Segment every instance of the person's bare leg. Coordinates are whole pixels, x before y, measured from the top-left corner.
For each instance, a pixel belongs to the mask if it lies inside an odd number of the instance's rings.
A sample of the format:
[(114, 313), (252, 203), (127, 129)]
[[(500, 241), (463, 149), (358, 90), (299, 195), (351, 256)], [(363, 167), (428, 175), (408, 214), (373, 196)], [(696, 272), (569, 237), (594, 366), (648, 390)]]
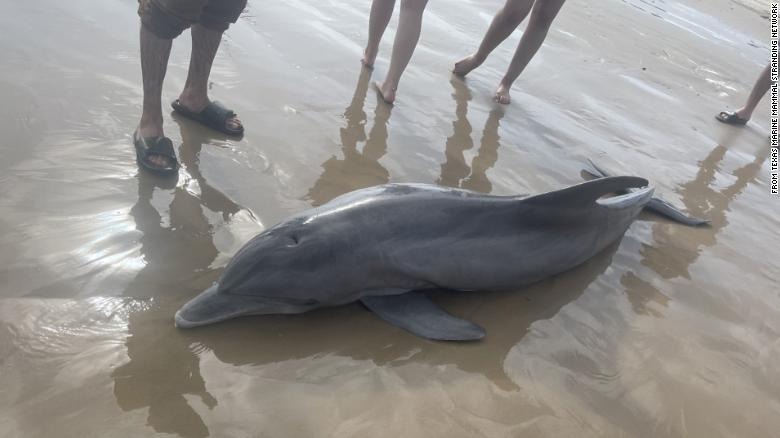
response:
[(762, 72), (756, 82), (747, 101), (743, 107), (735, 112), (738, 117), (745, 120), (749, 120), (761, 99), (771, 87), (770, 63)]
[[(195, 112), (201, 112), (209, 102), (208, 93), (208, 81), (213, 62), (221, 41), (222, 32), (211, 30), (199, 24), (191, 26), (192, 44), (192, 49), (188, 74), (184, 89), (179, 98), (179, 102), (188, 109)], [(237, 116), (226, 120), (226, 126), (232, 130), (240, 129), (241, 123)]]
[(366, 67), (373, 68), (378, 51), (379, 44), (391, 18), (395, 3), (395, 0), (373, 0), (370, 13), (368, 35), (368, 40), (364, 51), (364, 55), (361, 61)]
[(382, 96), (383, 100), (388, 103), (393, 103), (400, 78), (408, 64), (419, 40), (421, 30), (422, 16), (428, 0), (402, 0), (399, 23), (394, 42), (390, 65), (388, 73), (384, 81), (381, 85), (375, 84)]
[(538, 51), (545, 39), (551, 25), (561, 8), (565, 0), (536, 0), (528, 24), (514, 55), (507, 72), (501, 81), (495, 95), (495, 100), (502, 104), (509, 104), (511, 100), (509, 94), (512, 85)]
[[(137, 130), (139, 137), (164, 137), (161, 101), (162, 88), (172, 44), (172, 39), (160, 38), (143, 26), (140, 27), (140, 49), (143, 89), (143, 103), (141, 119)], [(163, 167), (168, 164), (166, 158), (158, 155), (150, 155), (147, 160), (156, 166)]]
[(465, 76), (484, 62), (489, 54), (502, 42), (511, 35), (511, 34), (526, 17), (531, 10), (533, 4), (533, 0), (508, 0), (502, 8), (494, 17), (489, 28), (476, 52), (462, 59), (456, 63), (453, 69), (453, 73), (459, 76)]

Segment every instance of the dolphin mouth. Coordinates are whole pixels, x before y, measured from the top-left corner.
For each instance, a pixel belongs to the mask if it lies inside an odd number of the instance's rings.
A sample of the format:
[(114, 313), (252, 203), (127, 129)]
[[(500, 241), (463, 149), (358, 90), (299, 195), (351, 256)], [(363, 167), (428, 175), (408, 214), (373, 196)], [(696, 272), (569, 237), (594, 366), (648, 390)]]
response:
[(183, 305), (176, 313), (174, 319), (176, 328), (186, 329), (203, 326), (242, 316), (258, 313), (259, 304), (241, 296), (218, 293), (218, 282), (213, 285), (200, 294)]
[(311, 299), (299, 299), (287, 297), (279, 297), (219, 292), (219, 283), (214, 283), (213, 285), (183, 305), (175, 314), (174, 320), (176, 328), (187, 329), (208, 325), (243, 316), (271, 314), (291, 314), (304, 312), (319, 306), (318, 301)]
[(175, 313), (174, 320), (175, 327), (182, 329), (188, 329), (208, 325), (222, 321), (228, 318), (216, 318), (208, 320), (194, 321), (188, 320), (183, 314), (181, 310), (180, 310)]
[(175, 313), (174, 322), (175, 327), (182, 329), (187, 329), (209, 325), (213, 324), (244, 315), (243, 313), (221, 315), (213, 318), (200, 320), (195, 320), (187, 319), (186, 314), (181, 309)]

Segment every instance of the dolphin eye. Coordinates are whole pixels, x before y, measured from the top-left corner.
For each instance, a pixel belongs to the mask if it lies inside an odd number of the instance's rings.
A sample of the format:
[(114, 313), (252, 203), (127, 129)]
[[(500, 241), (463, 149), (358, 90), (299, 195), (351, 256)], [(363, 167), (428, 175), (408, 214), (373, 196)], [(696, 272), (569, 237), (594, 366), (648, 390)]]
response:
[(298, 236), (294, 234), (290, 234), (289, 237), (291, 243), (287, 245), (289, 246), (293, 246), (298, 244), (299, 242), (299, 238)]

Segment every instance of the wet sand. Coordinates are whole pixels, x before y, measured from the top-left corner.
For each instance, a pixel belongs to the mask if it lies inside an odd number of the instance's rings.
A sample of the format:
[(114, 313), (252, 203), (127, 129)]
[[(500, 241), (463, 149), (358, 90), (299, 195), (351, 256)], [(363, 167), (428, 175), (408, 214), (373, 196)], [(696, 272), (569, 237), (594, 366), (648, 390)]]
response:
[[(6, 2), (0, 21), (0, 97), (0, 366), (0, 437), (170, 436), (193, 437), (427, 436), (467, 437), (574, 436), (772, 437), (780, 428), (780, 298), (777, 294), (780, 199), (769, 195), (768, 98), (745, 129), (719, 125), (712, 116), (721, 110), (739, 108), (769, 57), (768, 24), (753, 2), (636, 0), (566, 3), (541, 52), (515, 86), (510, 107), (495, 105), (490, 98), (519, 38), (516, 34), (464, 82), (448, 74), (453, 62), (476, 46), (500, 1), (430, 2), (420, 46), (402, 81), (395, 107), (382, 106), (368, 84), (386, 73), (394, 24), (388, 29), (374, 73), (361, 72), (359, 61), (367, 27), (368, 0), (255, 2), (226, 36), (213, 70), (211, 95), (235, 108), (248, 127), (246, 137), (236, 142), (172, 116), (165, 120), (183, 166), (177, 181), (167, 182), (137, 171), (130, 136), (141, 110), (136, 1)], [(433, 183), (497, 194), (536, 193), (578, 183), (587, 157), (619, 172), (649, 177), (661, 195), (694, 214), (712, 217), (711, 228), (689, 229), (647, 214), (632, 226), (622, 242), (573, 271), (514, 293), (464, 294), (434, 297), (445, 307), (486, 327), (484, 342), (464, 344), (426, 342), (386, 324), (356, 305), (288, 317), (255, 317), (192, 331), (176, 331), (172, 318), (177, 307), (213, 282), (232, 253), (249, 237), (289, 215), (350, 190), (391, 181)], [(186, 34), (175, 42), (163, 98), (173, 101), (185, 80), (190, 36)]]

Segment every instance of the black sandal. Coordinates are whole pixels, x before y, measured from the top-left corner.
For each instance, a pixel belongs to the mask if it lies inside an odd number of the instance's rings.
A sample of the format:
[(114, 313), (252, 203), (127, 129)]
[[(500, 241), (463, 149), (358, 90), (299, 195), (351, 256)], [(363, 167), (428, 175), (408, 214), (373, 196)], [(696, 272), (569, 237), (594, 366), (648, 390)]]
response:
[(175, 112), (196, 121), (208, 127), (228, 135), (237, 136), (243, 135), (244, 131), (243, 125), (240, 125), (238, 129), (232, 129), (227, 126), (226, 121), (236, 116), (235, 112), (225, 107), (220, 103), (216, 101), (211, 101), (201, 112), (193, 112), (180, 103), (178, 99), (171, 104)]
[[(133, 135), (133, 138), (138, 164), (153, 173), (164, 176), (169, 176), (177, 173), (179, 167), (172, 142), (166, 137), (140, 137), (137, 130)], [(158, 166), (149, 161), (149, 158), (155, 155), (165, 157), (168, 164), (163, 167)]]
[(745, 125), (749, 120), (741, 118), (734, 112), (724, 112), (719, 113), (715, 118), (719, 121), (726, 124), (735, 125)]

